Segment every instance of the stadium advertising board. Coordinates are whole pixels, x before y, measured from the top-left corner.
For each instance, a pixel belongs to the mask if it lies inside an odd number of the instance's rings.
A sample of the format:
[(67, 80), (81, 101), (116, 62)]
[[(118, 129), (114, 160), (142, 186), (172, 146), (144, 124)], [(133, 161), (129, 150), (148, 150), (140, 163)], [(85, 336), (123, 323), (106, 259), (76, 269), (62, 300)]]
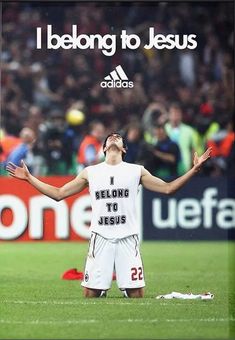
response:
[[(221, 240), (229, 238), (235, 239), (235, 199), (229, 196), (226, 179), (222, 178), (216, 180), (205, 178), (195, 178), (179, 192), (172, 196), (164, 196), (145, 190), (140, 190), (138, 206), (140, 225), (144, 239), (148, 240), (153, 239), (157, 240), (166, 239), (186, 239), (190, 240), (199, 239), (216, 239)], [(63, 241), (68, 240), (81, 241), (89, 238), (89, 226), (91, 218), (90, 196), (87, 190), (80, 194), (58, 202), (38, 193), (33, 187), (26, 183), (9, 178), (0, 178), (1, 195), (0, 200), (0, 239), (7, 241)], [(61, 185), (69, 181), (72, 177), (50, 177), (42, 179), (53, 185)], [(233, 191), (231, 184), (228, 188)]]
[(147, 240), (172, 240), (170, 239), (187, 240), (218, 240), (235, 239), (235, 215), (234, 182), (229, 182), (224, 178), (195, 178), (178, 192), (172, 196), (164, 196), (143, 189), (143, 238)]
[[(1, 195), (0, 196), (0, 212), (1, 216), (0, 223), (0, 240), (35, 241), (50, 241), (69, 240), (80, 241), (89, 238), (89, 225), (91, 217), (90, 198), (87, 190), (84, 190), (82, 194), (76, 195), (59, 202), (53, 200), (46, 196), (42, 195), (28, 183), (9, 178), (0, 178)], [(68, 177), (54, 177), (42, 178), (42, 180), (53, 185), (61, 186), (73, 178)]]

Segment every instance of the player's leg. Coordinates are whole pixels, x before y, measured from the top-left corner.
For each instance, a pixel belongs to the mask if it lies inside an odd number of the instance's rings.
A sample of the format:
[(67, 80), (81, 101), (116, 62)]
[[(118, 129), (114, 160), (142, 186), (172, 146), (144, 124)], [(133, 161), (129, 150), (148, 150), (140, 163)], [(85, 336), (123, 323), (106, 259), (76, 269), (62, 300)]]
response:
[(126, 290), (126, 294), (127, 296), (125, 297), (134, 298), (143, 298), (144, 296), (144, 289), (142, 286), (141, 288), (127, 289)]
[(112, 278), (114, 263), (115, 245), (102, 237), (96, 233), (92, 233), (89, 245), (88, 254), (86, 261), (84, 272), (84, 278), (81, 284), (84, 288), (84, 296), (89, 298), (90, 297), (101, 297), (106, 294), (106, 290), (110, 289), (112, 282)]
[(106, 291), (104, 290), (92, 289), (84, 287), (84, 297), (89, 298), (104, 297), (106, 297)]
[(144, 295), (144, 289), (145, 283), (144, 278), (143, 265), (139, 249), (139, 241), (137, 235), (133, 235), (126, 238), (119, 240), (116, 250), (115, 263), (117, 282), (118, 287), (124, 292), (124, 296), (132, 298), (142, 298)]

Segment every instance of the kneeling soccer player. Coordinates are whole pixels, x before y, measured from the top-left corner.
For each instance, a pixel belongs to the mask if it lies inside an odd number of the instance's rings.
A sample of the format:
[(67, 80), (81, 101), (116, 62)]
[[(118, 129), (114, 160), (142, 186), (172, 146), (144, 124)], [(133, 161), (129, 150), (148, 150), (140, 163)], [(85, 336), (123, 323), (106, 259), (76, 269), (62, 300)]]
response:
[(103, 147), (105, 155), (105, 161), (97, 165), (89, 166), (82, 170), (76, 178), (59, 188), (45, 183), (31, 175), (23, 161), (21, 168), (9, 162), (7, 169), (11, 176), (27, 181), (42, 193), (58, 201), (80, 192), (89, 185), (92, 207), (91, 236), (82, 285), (84, 289), (85, 297), (98, 297), (105, 296), (107, 290), (111, 287), (113, 271), (115, 268), (118, 287), (124, 292), (126, 297), (140, 298), (144, 297), (144, 289), (145, 285), (143, 267), (139, 249), (139, 242), (137, 226), (137, 208), (136, 203), (139, 184), (150, 190), (167, 194), (173, 193), (183, 186), (191, 177), (199, 171), (202, 164), (210, 157), (211, 149), (209, 149), (200, 157), (195, 154), (193, 167), (182, 176), (168, 183), (152, 175), (142, 166), (124, 162), (123, 158), (127, 150), (124, 139), (117, 133), (113, 133), (106, 138)]

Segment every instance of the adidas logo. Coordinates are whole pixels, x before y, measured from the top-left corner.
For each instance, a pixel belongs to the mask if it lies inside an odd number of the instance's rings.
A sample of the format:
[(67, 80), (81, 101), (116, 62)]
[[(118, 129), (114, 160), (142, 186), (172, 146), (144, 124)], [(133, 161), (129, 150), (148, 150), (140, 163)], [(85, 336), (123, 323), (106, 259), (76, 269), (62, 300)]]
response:
[(128, 80), (128, 78), (121, 65), (119, 65), (107, 76), (104, 79), (100, 84), (101, 87), (104, 88), (133, 88), (134, 86), (133, 82)]

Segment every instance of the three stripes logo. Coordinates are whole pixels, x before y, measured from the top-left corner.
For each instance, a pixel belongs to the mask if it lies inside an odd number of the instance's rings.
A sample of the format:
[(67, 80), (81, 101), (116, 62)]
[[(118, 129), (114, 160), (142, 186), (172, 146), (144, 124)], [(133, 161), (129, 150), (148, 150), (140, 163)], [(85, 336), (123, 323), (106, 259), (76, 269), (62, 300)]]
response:
[(134, 86), (133, 82), (129, 80), (121, 65), (118, 65), (110, 74), (106, 76), (102, 82), (100, 84), (101, 87), (104, 88), (133, 88)]

